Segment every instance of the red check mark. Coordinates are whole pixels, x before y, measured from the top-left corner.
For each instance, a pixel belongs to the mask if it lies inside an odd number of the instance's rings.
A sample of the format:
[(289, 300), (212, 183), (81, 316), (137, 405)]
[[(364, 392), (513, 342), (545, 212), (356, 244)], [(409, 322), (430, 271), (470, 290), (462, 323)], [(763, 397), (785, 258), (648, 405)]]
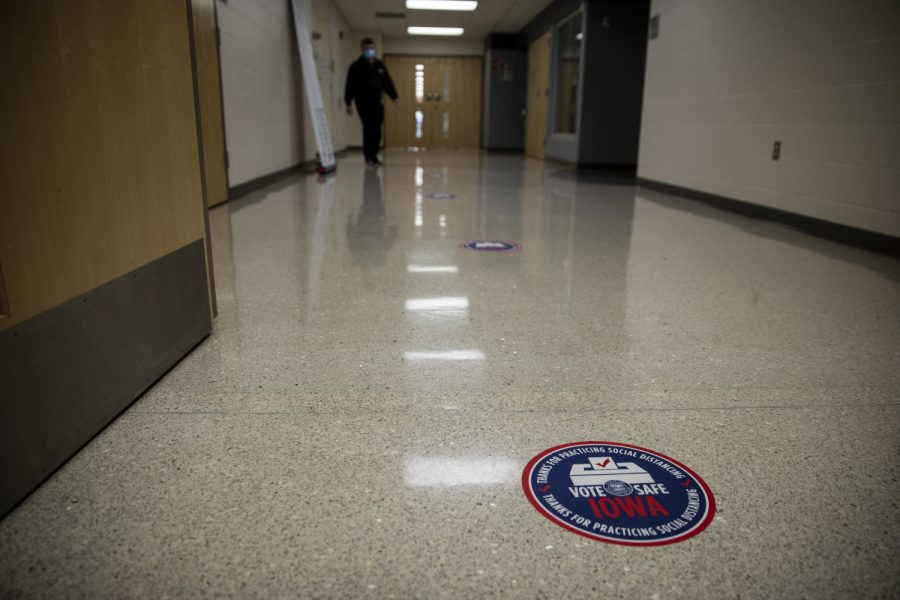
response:
[(610, 458), (607, 458), (601, 462), (598, 463), (600, 467), (605, 467), (609, 464), (611, 460)]
[(551, 486), (548, 482), (548, 484), (543, 487), (544, 488), (539, 488), (539, 491), (542, 493), (546, 493), (550, 488)]

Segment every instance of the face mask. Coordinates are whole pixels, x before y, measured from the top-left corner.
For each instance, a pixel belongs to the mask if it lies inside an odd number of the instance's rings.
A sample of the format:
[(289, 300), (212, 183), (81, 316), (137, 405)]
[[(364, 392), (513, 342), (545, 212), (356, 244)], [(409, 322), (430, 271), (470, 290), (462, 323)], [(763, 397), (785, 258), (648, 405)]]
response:
[(374, 59), (376, 55), (376, 53), (375, 49), (370, 48), (366, 48), (363, 53), (365, 58), (370, 59)]

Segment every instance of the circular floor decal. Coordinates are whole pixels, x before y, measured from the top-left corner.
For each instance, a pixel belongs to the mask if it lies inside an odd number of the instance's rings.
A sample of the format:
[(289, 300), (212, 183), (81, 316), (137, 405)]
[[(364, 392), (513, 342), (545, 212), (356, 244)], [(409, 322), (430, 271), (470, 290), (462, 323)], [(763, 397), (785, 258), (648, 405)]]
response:
[(511, 242), (485, 240), (487, 241), (471, 241), (462, 243), (459, 247), (471, 250), (484, 251), (516, 251), (521, 249), (521, 245)]
[(450, 199), (455, 199), (457, 196), (451, 193), (430, 193), (426, 195), (426, 198), (433, 199), (443, 200)]
[(523, 472), (522, 483), (526, 496), (538, 511), (551, 521), (571, 531), (596, 540), (624, 545), (645, 546), (668, 544), (684, 540), (701, 532), (714, 519), (715, 503), (711, 490), (703, 480), (680, 462), (654, 451), (626, 444), (598, 441), (569, 443), (545, 450), (530, 461)]

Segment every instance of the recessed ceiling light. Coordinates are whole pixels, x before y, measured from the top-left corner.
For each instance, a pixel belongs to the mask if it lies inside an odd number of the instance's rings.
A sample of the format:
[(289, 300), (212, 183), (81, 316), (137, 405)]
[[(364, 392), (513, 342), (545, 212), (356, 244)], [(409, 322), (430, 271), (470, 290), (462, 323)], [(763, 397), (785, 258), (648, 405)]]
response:
[(469, 308), (469, 299), (466, 297), (438, 297), (436, 298), (427, 298), (407, 299), (405, 303), (406, 310), (417, 311), (446, 310), (457, 309), (461, 310)]
[[(446, 487), (496, 485), (516, 482), (519, 476), (519, 464), (511, 458), (452, 457), (436, 456), (411, 456), (404, 461), (404, 483), (411, 487)], [(453, 411), (456, 407), (444, 408)]]
[(472, 0), (406, 0), (406, 8), (416, 10), (434, 10), (457, 11), (475, 11), (479, 2)]
[(458, 266), (431, 266), (411, 264), (407, 266), (408, 273), (458, 273)]
[(413, 35), (449, 36), (459, 36), (463, 34), (464, 30), (463, 28), (453, 27), (421, 27), (411, 26), (407, 28), (408, 34)]
[(465, 361), (469, 360), (476, 361), (484, 361), (485, 357), (484, 353), (478, 350), (453, 350), (449, 351), (410, 351), (404, 352), (404, 359), (408, 361), (434, 360), (451, 361)]

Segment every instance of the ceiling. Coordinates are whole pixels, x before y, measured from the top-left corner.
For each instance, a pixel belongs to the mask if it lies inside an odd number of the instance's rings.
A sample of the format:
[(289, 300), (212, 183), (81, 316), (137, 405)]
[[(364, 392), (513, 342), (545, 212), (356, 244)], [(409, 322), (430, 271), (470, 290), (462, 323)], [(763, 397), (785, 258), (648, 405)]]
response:
[[(334, 0), (353, 29), (360, 31), (377, 31), (388, 38), (420, 37), (407, 35), (407, 26), (430, 26), (463, 27), (465, 31), (461, 38), (469, 40), (482, 40), (490, 33), (517, 33), (535, 16), (553, 0), (480, 0), (475, 12), (461, 12), (405, 9), (405, 0)], [(378, 17), (376, 13), (396, 15), (392, 18)]]

